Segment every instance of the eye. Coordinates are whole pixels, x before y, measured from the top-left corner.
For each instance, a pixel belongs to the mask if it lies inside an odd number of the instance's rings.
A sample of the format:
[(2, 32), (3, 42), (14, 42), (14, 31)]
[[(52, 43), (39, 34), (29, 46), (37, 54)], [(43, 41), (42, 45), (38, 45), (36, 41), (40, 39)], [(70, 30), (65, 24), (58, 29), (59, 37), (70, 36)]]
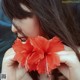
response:
[(32, 18), (33, 17), (33, 13), (31, 12), (27, 12), (26, 15), (26, 17), (28, 17)]

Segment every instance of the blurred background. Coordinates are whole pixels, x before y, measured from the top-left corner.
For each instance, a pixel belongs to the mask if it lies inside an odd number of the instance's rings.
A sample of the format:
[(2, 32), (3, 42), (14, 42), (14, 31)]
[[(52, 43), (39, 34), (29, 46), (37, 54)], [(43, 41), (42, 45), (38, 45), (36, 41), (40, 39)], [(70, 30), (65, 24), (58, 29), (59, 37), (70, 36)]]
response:
[(1, 1), (3, 0), (0, 0), (0, 73), (1, 71), (2, 61), (4, 54), (6, 51), (7, 50), (11, 47), (16, 37), (14, 33), (12, 33), (11, 28), (12, 23), (11, 22), (9, 18), (5, 15), (2, 9), (2, 6)]

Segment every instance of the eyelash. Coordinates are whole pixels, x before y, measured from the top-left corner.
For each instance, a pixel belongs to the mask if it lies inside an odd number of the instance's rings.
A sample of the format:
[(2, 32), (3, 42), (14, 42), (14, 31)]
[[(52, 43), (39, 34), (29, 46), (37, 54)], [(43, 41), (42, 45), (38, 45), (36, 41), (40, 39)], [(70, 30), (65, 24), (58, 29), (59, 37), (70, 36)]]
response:
[(31, 17), (29, 18), (33, 17), (33, 13), (28, 12), (26, 17)]

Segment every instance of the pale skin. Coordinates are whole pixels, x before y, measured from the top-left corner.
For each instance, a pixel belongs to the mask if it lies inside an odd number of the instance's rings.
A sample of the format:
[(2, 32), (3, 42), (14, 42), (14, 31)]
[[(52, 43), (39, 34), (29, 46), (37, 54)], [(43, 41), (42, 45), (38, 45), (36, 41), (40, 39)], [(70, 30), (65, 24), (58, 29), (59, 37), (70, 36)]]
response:
[[(58, 54), (60, 58), (60, 62), (63, 63), (65, 63), (65, 65), (60, 65), (62, 66), (58, 67), (59, 71), (66, 77), (69, 79), (67, 80), (80, 80), (80, 72), (79, 74), (80, 68), (80, 63), (75, 53), (72, 49), (67, 46), (64, 45), (65, 48), (64, 51), (57, 52), (57, 54)], [(26, 37), (34, 37), (40, 35), (44, 35), (44, 34), (40, 28), (40, 24), (39, 21), (35, 15), (31, 18), (21, 19), (21, 20), (14, 18), (13, 21), (12, 30), (15, 34), (16, 32), (18, 36), (21, 40), (26, 40)], [(3, 59), (2, 68), (2, 73), (6, 74), (7, 75), (7, 79), (5, 80), (32, 80), (32, 79), (29, 74), (25, 71), (25, 69), (19, 66), (13, 67), (13, 62), (14, 62), (13, 59), (15, 55), (15, 50), (14, 52), (13, 48), (10, 48), (5, 54)], [(48, 76), (47, 78), (46, 74), (42, 74), (41, 76), (40, 74), (40, 80), (48, 80)], [(21, 7), (25, 10), (30, 12), (30, 10), (28, 8), (21, 4)], [(10, 66), (11, 64), (12, 66)]]

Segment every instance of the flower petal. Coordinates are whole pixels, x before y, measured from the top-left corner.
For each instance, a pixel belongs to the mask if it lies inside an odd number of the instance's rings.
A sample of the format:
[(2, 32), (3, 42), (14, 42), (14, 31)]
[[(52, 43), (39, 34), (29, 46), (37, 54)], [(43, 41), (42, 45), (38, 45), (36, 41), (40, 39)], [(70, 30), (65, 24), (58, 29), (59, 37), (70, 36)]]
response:
[(29, 54), (30, 54), (33, 49), (33, 48), (30, 44), (29, 40), (27, 40), (25, 44), (22, 43), (20, 39), (18, 39), (14, 42), (16, 43), (12, 46), (14, 50), (16, 53), (14, 57), (14, 60), (19, 62), (20, 65), (24, 66), (25, 64), (26, 59)]
[(24, 53), (20, 53), (15, 55), (14, 58), (15, 61), (18, 61), (21, 66), (24, 66), (26, 59), (28, 55), (28, 53), (27, 55), (25, 51)]
[(37, 68), (38, 73), (41, 74), (46, 73), (46, 58), (43, 59), (38, 63)]
[(44, 57), (44, 52), (41, 50), (36, 50), (38, 51), (34, 51), (31, 55), (30, 57), (29, 55), (28, 64), (31, 65), (38, 63), (41, 59), (45, 58)]
[(37, 70), (37, 64), (33, 63), (35, 64), (29, 65), (29, 71), (33, 71)]
[(49, 47), (47, 51), (50, 52), (56, 52), (64, 50), (64, 46), (61, 41), (58, 37), (53, 37), (50, 41)]
[(31, 38), (30, 37), (31, 44), (35, 47), (39, 48), (44, 51), (46, 51), (49, 46), (49, 41), (45, 38), (41, 36), (37, 36), (39, 37)]
[(50, 70), (57, 68), (59, 65), (60, 67), (60, 58), (59, 57), (56, 53), (54, 54), (51, 53), (47, 55), (47, 63), (48, 71), (47, 69), (48, 73), (52, 71)]

